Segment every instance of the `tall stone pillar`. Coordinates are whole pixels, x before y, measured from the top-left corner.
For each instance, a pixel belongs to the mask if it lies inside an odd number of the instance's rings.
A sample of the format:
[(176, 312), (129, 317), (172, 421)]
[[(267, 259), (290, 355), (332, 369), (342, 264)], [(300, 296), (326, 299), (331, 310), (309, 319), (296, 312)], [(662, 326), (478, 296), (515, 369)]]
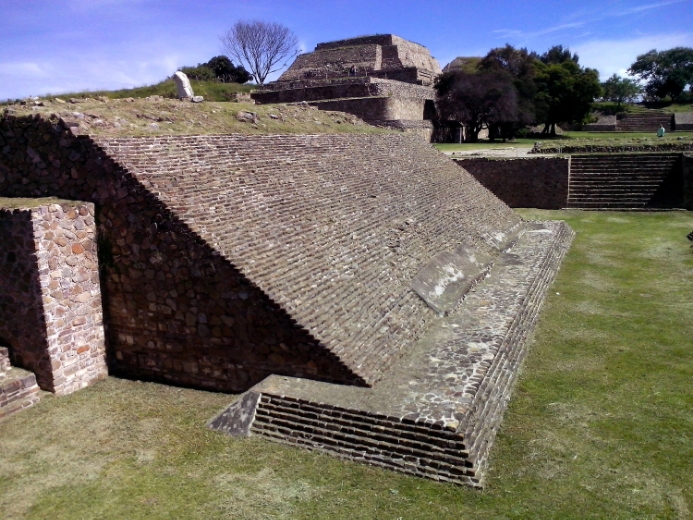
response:
[(107, 375), (106, 357), (93, 204), (80, 202), (29, 200), (0, 199), (0, 295), (0, 341), (9, 346), (12, 364), (34, 372), (40, 388), (62, 395), (78, 390)]

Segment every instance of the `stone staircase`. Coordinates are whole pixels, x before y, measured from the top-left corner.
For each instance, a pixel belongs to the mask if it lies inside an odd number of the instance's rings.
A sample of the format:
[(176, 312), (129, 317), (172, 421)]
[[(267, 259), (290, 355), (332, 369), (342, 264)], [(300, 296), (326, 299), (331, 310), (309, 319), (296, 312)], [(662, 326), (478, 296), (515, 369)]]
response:
[(672, 118), (671, 114), (656, 112), (651, 113), (641, 113), (627, 114), (618, 120), (617, 125), (617, 131), (626, 132), (648, 132), (655, 133), (661, 125), (668, 131), (670, 131)]
[(40, 390), (37, 384), (35, 375), (28, 371), (12, 367), (10, 363), (8, 349), (5, 347), (0, 347), (0, 419), (20, 410), (27, 408), (37, 403), (40, 399)]
[(681, 154), (649, 153), (638, 154), (605, 154), (573, 155), (571, 159), (567, 207), (572, 208), (595, 209), (625, 209), (670, 208), (683, 207)]

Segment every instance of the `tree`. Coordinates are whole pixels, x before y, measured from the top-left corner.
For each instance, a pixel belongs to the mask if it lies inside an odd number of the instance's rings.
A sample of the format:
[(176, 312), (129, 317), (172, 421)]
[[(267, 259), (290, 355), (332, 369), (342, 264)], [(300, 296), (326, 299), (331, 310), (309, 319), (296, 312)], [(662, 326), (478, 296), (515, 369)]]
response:
[(239, 21), (224, 35), (220, 38), (230, 57), (242, 64), (250, 72), (256, 83), (263, 84), (268, 75), (287, 65), (288, 60), (298, 55), (298, 37), (289, 29), (281, 24), (258, 21)]
[(693, 48), (677, 47), (666, 51), (659, 52), (655, 49), (638, 56), (636, 61), (631, 65), (628, 71), (629, 75), (637, 77), (646, 82), (645, 91), (650, 97), (661, 98), (670, 96), (675, 102), (685, 90), (686, 85), (693, 85)]
[(478, 141), (478, 134), (484, 126), (501, 125), (506, 122), (517, 120), (517, 94), (512, 81), (512, 76), (504, 71), (492, 71), (474, 74), (458, 70), (453, 70), (440, 75), (435, 85), (438, 111), (441, 117), (448, 120), (457, 121), (465, 125), (468, 132), (467, 140), (473, 142)]
[(243, 84), (250, 80), (252, 77), (244, 67), (240, 66), (236, 67), (228, 57), (221, 55), (212, 58), (205, 65), (213, 71), (218, 80), (224, 83), (238, 83)]
[(544, 122), (544, 129), (542, 133), (556, 135), (555, 127), (557, 123), (566, 122), (582, 122), (590, 112), (593, 101), (601, 95), (598, 71), (588, 68), (583, 68), (578, 65), (578, 57), (575, 53), (571, 56), (568, 49), (561, 46), (555, 46), (542, 56), (536, 64), (537, 68), (536, 81), (538, 90), (536, 101), (537, 122)]
[(184, 73), (188, 78), (199, 81), (214, 81), (216, 78), (214, 71), (204, 64), (199, 64), (194, 67), (181, 67), (180, 71)]
[(218, 56), (211, 59), (209, 62), (192, 67), (182, 67), (180, 70), (190, 78), (199, 81), (218, 81), (224, 83), (245, 83), (251, 79), (251, 75), (241, 66), (235, 67), (231, 61), (225, 56)]
[(622, 102), (633, 102), (642, 91), (642, 89), (636, 81), (613, 74), (611, 77), (601, 84), (603, 92), (603, 98), (617, 103), (617, 110), (620, 110)]
[(504, 47), (492, 49), (478, 64), (477, 69), (482, 72), (487, 71), (504, 71), (511, 75), (517, 94), (518, 111), (516, 121), (505, 122), (502, 129), (489, 128), (491, 139), (496, 133), (500, 133), (504, 136), (513, 137), (517, 130), (535, 121), (535, 100), (537, 92), (537, 88), (535, 80), (536, 68), (535, 64), (537, 57), (536, 53), (530, 52), (525, 48), (517, 49), (508, 44)]
[(559, 64), (567, 61), (571, 61), (578, 65), (579, 61), (579, 57), (576, 52), (571, 55), (569, 48), (565, 48), (561, 45), (556, 45), (551, 48), (539, 58), (541, 62), (547, 65), (554, 64)]

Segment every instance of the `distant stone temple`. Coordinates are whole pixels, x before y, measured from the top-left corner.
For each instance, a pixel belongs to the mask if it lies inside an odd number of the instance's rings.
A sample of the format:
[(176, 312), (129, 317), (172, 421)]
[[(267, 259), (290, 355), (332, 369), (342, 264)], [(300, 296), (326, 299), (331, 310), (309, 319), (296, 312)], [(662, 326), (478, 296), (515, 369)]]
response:
[(333, 110), (351, 113), (373, 124), (398, 128), (411, 133), (416, 133), (430, 140), (433, 128), (431, 120), (435, 117), (435, 93), (433, 86), (436, 76), (441, 73), (440, 65), (426, 47), (391, 34), (362, 37), (318, 44), (313, 52), (300, 55), (291, 66), (276, 82), (261, 86), (252, 96), (258, 104), (307, 102), (323, 110)]

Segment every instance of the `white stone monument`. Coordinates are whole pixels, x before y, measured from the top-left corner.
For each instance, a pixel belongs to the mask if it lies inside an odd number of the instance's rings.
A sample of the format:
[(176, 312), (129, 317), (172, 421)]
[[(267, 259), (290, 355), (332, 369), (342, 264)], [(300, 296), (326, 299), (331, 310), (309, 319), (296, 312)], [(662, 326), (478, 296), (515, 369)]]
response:
[(175, 82), (177, 87), (177, 95), (179, 99), (192, 98), (194, 97), (194, 93), (189, 80), (186, 74), (178, 70), (173, 76)]

